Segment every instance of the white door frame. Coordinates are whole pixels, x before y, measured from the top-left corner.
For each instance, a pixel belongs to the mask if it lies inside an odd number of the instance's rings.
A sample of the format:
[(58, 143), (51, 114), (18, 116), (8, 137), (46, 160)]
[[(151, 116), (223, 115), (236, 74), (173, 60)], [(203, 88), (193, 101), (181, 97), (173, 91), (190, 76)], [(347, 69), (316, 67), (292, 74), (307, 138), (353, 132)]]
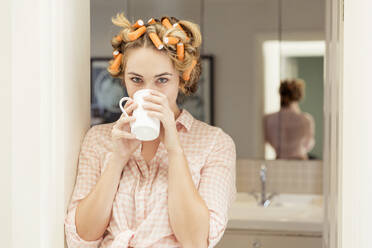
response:
[(325, 69), (324, 92), (324, 116), (323, 165), (323, 185), (324, 207), (324, 219), (323, 242), (323, 248), (335, 248), (339, 247), (338, 232), (340, 223), (338, 217), (340, 208), (339, 201), (339, 177), (338, 167), (340, 160), (340, 125), (341, 119), (340, 115), (341, 97), (342, 61), (341, 63), (342, 49), (340, 27), (342, 26), (340, 18), (340, 10), (341, 4), (339, 0), (326, 0), (326, 53), (324, 65)]
[(90, 0), (37, 0), (33, 1), (9, 0), (4, 4), (6, 13), (0, 19), (6, 26), (0, 49), (5, 58), (1, 65), (5, 64), (2, 73), (5, 80), (2, 88), (7, 96), (1, 99), (4, 117), (1, 121), (1, 130), (5, 133), (2, 137), (0, 145), (1, 150), (6, 152), (3, 158), (4, 176), (11, 177), (3, 181), (1, 189), (6, 191), (1, 206), (1, 212), (8, 216), (2, 220), (2, 228), (6, 229), (2, 234), (2, 247), (17, 248), (64, 248), (64, 219), (66, 210), (76, 178), (76, 167), (81, 141), (90, 124)]
[(372, 8), (372, 2), (367, 0), (326, 0), (326, 36), (327, 44), (325, 90), (325, 130), (324, 145), (325, 149), (324, 166), (325, 219), (324, 226), (324, 242), (323, 247), (332, 248), (347, 248), (351, 247), (364, 248), (371, 247), (372, 243), (371, 231), (372, 227), (372, 121), (372, 81), (370, 77), (372, 70), (372, 34), (371, 30), (372, 16), (369, 12)]

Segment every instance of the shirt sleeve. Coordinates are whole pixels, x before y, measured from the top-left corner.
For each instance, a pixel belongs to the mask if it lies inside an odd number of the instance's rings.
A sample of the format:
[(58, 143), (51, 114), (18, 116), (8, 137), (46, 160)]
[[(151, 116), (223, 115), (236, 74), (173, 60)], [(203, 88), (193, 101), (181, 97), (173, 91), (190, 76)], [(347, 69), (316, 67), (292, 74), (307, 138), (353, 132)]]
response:
[(236, 150), (234, 142), (230, 136), (225, 133), (219, 127), (213, 147), (209, 155), (208, 155), (206, 163), (201, 170), (201, 176), (198, 190), (201, 196), (204, 200), (209, 210), (210, 217), (208, 243), (208, 248), (214, 247), (222, 237), (226, 228), (228, 220), (228, 211), (232, 203), (236, 198), (236, 192), (237, 192), (235, 183), (236, 181)]
[(64, 222), (65, 228), (66, 241), (69, 248), (98, 248), (103, 238), (102, 237), (94, 241), (87, 241), (82, 239), (76, 231), (75, 216), (78, 203), (89, 194), (92, 189), (96, 184), (100, 176), (100, 164), (99, 157), (96, 150), (96, 136), (95, 125), (89, 129), (84, 138), (79, 154), (77, 178), (70, 203), (68, 207)]

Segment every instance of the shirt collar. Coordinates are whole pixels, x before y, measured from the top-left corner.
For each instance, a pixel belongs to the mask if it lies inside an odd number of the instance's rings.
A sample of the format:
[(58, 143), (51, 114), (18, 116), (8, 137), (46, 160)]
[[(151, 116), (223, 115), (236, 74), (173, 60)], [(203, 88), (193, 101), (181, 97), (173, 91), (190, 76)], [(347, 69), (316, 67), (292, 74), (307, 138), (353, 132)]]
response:
[(190, 131), (194, 118), (186, 109), (182, 108), (180, 114), (176, 120), (176, 126), (178, 123), (185, 127), (187, 131)]

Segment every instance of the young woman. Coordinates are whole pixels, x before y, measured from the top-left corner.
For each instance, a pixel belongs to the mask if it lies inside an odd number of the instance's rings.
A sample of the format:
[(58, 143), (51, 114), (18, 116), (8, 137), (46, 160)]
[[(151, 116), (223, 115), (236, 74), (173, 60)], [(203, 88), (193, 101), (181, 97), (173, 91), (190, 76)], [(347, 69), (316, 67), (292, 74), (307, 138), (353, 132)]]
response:
[(287, 79), (281, 81), (279, 92), (280, 93), (281, 105), (280, 111), (270, 114), (264, 115), (265, 135), (265, 141), (269, 143), (275, 150), (277, 159), (298, 159), (307, 160), (309, 157), (308, 152), (312, 150), (315, 144), (315, 122), (313, 117), (308, 113), (303, 113), (300, 108), (298, 103), (302, 99), (304, 94), (305, 82), (300, 79), (295, 79), (291, 80)]
[(130, 98), (139, 89), (152, 89), (152, 94), (144, 98), (146, 103), (144, 108), (150, 116), (158, 118), (161, 124), (159, 137), (152, 141), (140, 142), (130, 132), (129, 123), (136, 119), (131, 115), (137, 104), (129, 100), (124, 107), (129, 116), (122, 115), (116, 122), (93, 126), (86, 134), (80, 151), (77, 180), (65, 220), (66, 241), (70, 248), (79, 248), (172, 247), (214, 247), (222, 237), (228, 221), (228, 210), (236, 195), (235, 178), (236, 151), (234, 140), (220, 128), (212, 126), (196, 119), (185, 109), (179, 109), (176, 103), (179, 92), (189, 95), (195, 93), (201, 70), (200, 65), (200, 53), (201, 35), (198, 25), (191, 22), (170, 17), (151, 19), (146, 23), (130, 23), (123, 14), (119, 14), (111, 21), (122, 28), (118, 35), (111, 42), (114, 49), (113, 58), (108, 69), (112, 76), (121, 78)]

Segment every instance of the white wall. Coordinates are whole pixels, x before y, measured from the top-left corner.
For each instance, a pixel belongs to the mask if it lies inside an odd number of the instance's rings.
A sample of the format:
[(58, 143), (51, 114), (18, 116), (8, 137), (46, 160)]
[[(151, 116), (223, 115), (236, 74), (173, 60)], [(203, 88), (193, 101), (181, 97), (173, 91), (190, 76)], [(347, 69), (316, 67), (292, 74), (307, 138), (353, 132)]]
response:
[(8, 0), (1, 7), (2, 34), (1, 44), (2, 66), (1, 103), (3, 117), (1, 123), (1, 129), (4, 133), (0, 144), (5, 156), (1, 156), (3, 168), (1, 173), (2, 199), (1, 209), (2, 221), (1, 229), (2, 247), (23, 248), (64, 248), (64, 229), (63, 222), (66, 208), (75, 180), (77, 160), (82, 138), (89, 127), (90, 81), (90, 43), (89, 0), (73, 1), (42, 0), (36, 1)]
[(372, 143), (372, 99), (371, 95), (372, 89), (371, 77), (372, 59), (372, 35), (371, 31), (372, 16), (370, 11), (372, 8), (372, 2), (363, 0), (345, 0), (344, 12), (343, 35), (343, 65), (342, 98), (341, 129), (342, 134), (341, 143), (341, 162), (339, 165), (341, 179), (340, 194), (341, 192), (340, 203), (342, 206), (340, 213), (340, 234), (341, 248), (352, 247), (367, 248), (371, 247), (372, 241), (371, 231), (372, 229), (372, 187), (371, 183), (372, 173), (372, 157), (371, 153)]
[[(232, 136), (237, 146), (237, 157), (242, 158), (263, 158), (264, 150), (262, 133), (263, 93), (262, 82), (256, 82), (260, 78), (258, 74), (262, 69), (256, 58), (260, 55), (256, 45), (258, 37), (278, 38), (278, 0), (205, 0), (204, 13), (199, 0), (188, 1), (176, 0), (149, 1), (143, 0), (129, 1), (128, 10), (126, 1), (111, 1), (107, 2), (96, 0), (92, 1), (92, 56), (111, 56), (112, 50), (110, 39), (115, 33), (110, 18), (119, 11), (125, 11), (133, 21), (142, 17), (145, 21), (151, 15), (158, 17), (167, 13), (174, 16), (189, 19), (199, 23), (203, 31), (203, 50), (205, 54), (213, 54), (215, 58), (215, 125), (221, 127)], [(300, 37), (292, 35), (299, 32), (304, 36), (308, 33), (308, 39), (324, 39), (324, 21), (325, 5), (324, 0), (282, 0), (283, 39), (293, 40)], [(315, 37), (312, 34), (321, 34)]]
[(1, 166), (0, 181), (0, 193), (1, 197), (0, 214), (1, 225), (0, 226), (0, 233), (1, 245), (4, 247), (12, 247), (12, 221), (11, 198), (12, 184), (11, 175), (11, 164), (12, 160), (11, 151), (11, 145), (12, 115), (11, 110), (12, 104), (11, 93), (12, 95), (11, 82), (12, 78), (11, 73), (11, 40), (12, 42), (11, 33), (11, 1), (4, 1), (0, 10), (0, 28), (2, 33), (2, 37), (0, 40), (0, 52), (1, 56), (0, 65), (2, 75), (0, 79), (0, 108), (1, 114), (0, 129), (1, 133), (0, 146), (0, 162)]
[(112, 56), (112, 47), (110, 42), (112, 37), (120, 30), (112, 24), (111, 19), (117, 13), (123, 11), (127, 12), (126, 5), (127, 7), (127, 0), (119, 1), (109, 1), (95, 0), (91, 0), (90, 12), (91, 14), (90, 18), (91, 22), (91, 35), (90, 33), (91, 41), (91, 57), (97, 57)]
[[(11, 166), (12, 170), (12, 235), (13, 247), (25, 247), (31, 244), (35, 247), (41, 247), (41, 240), (42, 232), (41, 228), (42, 210), (46, 210), (41, 205), (41, 189), (40, 185), (41, 163), (41, 121), (41, 112), (40, 108), (41, 102), (41, 77), (40, 72), (42, 67), (41, 62), (41, 32), (44, 27), (39, 24), (39, 16), (43, 9), (38, 4), (22, 1), (14, 1), (11, 12), (12, 18), (12, 47), (11, 51), (12, 115), (12, 162)], [(24, 41), (27, 36), (27, 42)]]

